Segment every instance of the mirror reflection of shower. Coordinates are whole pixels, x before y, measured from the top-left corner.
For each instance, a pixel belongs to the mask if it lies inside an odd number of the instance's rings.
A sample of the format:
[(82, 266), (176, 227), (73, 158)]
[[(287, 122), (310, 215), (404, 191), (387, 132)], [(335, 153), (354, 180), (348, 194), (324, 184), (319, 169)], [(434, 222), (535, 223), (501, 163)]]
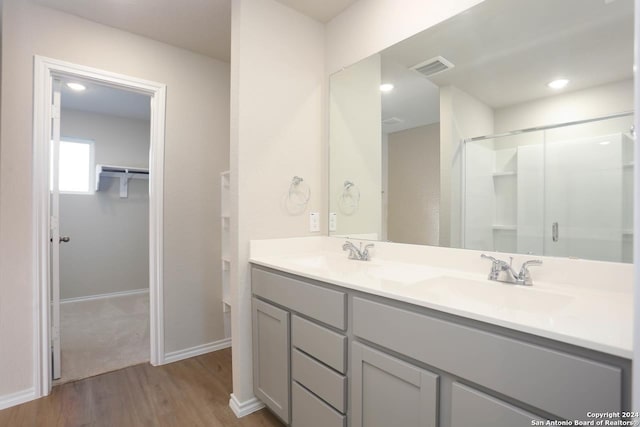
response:
[(465, 140), (463, 240), (465, 248), (555, 256), (564, 256), (620, 262), (633, 262), (633, 204), (634, 146), (633, 111), (608, 116), (536, 128), (524, 129), (493, 135), (472, 138)]

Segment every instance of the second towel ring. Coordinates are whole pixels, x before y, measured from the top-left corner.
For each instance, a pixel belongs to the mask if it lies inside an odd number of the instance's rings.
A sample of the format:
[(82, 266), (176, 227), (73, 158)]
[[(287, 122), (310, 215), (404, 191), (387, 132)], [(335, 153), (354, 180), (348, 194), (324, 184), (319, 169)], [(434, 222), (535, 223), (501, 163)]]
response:
[(338, 202), (341, 212), (346, 215), (352, 215), (358, 210), (360, 198), (360, 191), (357, 185), (351, 181), (345, 179), (342, 193), (340, 196)]

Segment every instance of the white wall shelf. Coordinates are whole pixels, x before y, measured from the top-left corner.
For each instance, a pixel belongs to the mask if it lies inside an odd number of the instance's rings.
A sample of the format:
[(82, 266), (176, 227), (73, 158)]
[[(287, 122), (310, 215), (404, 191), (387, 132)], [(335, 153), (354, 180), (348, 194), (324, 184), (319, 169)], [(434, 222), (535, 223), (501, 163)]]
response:
[(493, 175), (494, 179), (496, 177), (503, 177), (512, 176), (516, 177), (517, 173), (516, 171), (503, 171), (501, 172), (494, 172)]
[(120, 198), (128, 198), (128, 184), (130, 179), (138, 179), (149, 180), (149, 168), (144, 168), (124, 166), (106, 165), (98, 164), (96, 167), (95, 191), (100, 191), (100, 182), (106, 178), (118, 178), (120, 181)]
[(495, 224), (493, 224), (492, 227), (493, 230), (506, 231), (516, 231), (518, 226), (514, 225)]
[(231, 264), (230, 241), (230, 222), (231, 218), (230, 213), (230, 182), (231, 178), (229, 170), (220, 174), (221, 220), (221, 269), (222, 293), (223, 315), (225, 335), (226, 339), (231, 336), (231, 311), (232, 305), (230, 295), (230, 280)]

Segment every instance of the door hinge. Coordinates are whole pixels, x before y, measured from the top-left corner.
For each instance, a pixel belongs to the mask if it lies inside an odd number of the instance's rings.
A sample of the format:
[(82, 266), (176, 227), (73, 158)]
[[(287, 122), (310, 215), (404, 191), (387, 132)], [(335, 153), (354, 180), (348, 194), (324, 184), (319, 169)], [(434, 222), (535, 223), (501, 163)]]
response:
[(57, 217), (55, 216), (51, 216), (50, 219), (50, 230), (53, 231), (58, 229), (59, 227), (59, 222)]
[(53, 119), (60, 119), (60, 107), (54, 104), (52, 104), (51, 107), (51, 115)]

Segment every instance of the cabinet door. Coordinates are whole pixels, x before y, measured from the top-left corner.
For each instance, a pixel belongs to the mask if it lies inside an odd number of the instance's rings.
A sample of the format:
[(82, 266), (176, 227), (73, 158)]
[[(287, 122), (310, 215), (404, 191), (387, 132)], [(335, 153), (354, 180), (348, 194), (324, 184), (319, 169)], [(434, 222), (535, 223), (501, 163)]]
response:
[(253, 333), (253, 350), (254, 394), (279, 417), (289, 425), (290, 415), (289, 405), (290, 399), (290, 382), (289, 367), (290, 363), (289, 342), (289, 313), (253, 297), (252, 303)]
[(352, 379), (351, 393), (352, 415), (352, 427), (381, 427), (398, 426), (437, 427), (438, 376), (383, 353), (354, 342), (352, 346)]
[(464, 427), (468, 426), (487, 427), (522, 427), (541, 424), (536, 424), (534, 420), (541, 423), (542, 419), (521, 409), (466, 386), (458, 383), (454, 382), (452, 386), (452, 404), (451, 427)]

